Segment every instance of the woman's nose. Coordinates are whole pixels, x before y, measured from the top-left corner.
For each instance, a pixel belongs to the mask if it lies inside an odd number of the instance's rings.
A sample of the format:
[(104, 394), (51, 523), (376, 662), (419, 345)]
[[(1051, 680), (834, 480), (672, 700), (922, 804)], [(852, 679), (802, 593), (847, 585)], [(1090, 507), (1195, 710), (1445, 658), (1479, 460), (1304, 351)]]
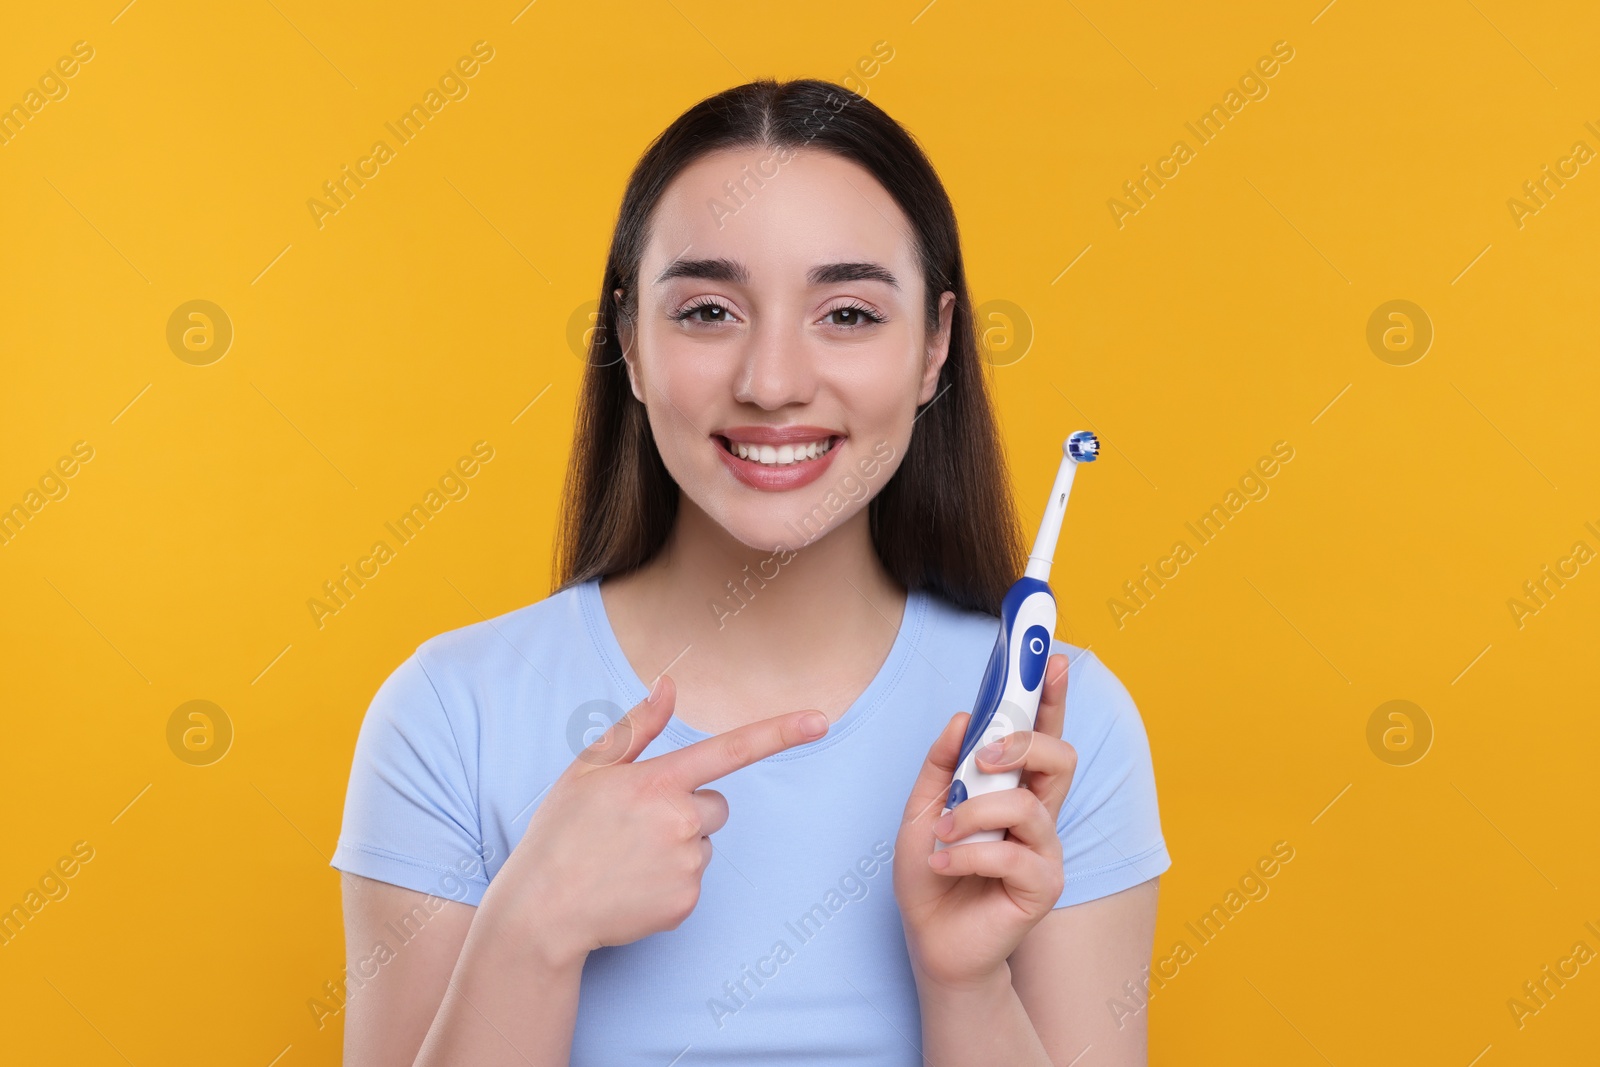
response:
[(805, 404), (813, 398), (816, 386), (815, 368), (803, 333), (776, 321), (769, 321), (753, 331), (739, 367), (734, 398), (743, 403), (751, 403), (768, 410), (775, 410), (791, 404)]

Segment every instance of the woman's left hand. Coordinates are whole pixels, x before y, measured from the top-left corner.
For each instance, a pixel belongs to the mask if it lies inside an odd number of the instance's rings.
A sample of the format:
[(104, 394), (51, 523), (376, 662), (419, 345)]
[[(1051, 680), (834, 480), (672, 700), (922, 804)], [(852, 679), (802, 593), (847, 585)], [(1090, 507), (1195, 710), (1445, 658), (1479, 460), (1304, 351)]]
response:
[[(894, 854), (893, 883), (912, 962), (918, 977), (951, 987), (978, 986), (997, 974), (1025, 935), (1055, 906), (1063, 887), (1063, 854), (1055, 825), (1075, 771), (1076, 751), (1061, 739), (1068, 671), (1067, 657), (1057, 653), (1050, 658), (1033, 731), (1018, 731), (1001, 739), (1005, 747), (997, 759), (978, 757), (979, 769), (988, 772), (1022, 768), (1020, 786), (972, 796), (941, 818), (970, 714), (958, 711), (932, 746), (907, 803)], [(934, 840), (955, 841), (981, 828), (1009, 831), (1002, 841), (967, 843), (935, 852)]]

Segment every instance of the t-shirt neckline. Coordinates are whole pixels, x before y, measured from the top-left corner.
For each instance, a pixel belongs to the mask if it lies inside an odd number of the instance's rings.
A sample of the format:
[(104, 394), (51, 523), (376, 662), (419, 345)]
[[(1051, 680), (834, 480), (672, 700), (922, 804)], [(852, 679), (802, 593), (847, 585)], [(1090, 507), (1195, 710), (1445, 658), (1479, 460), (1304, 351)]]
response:
[[(774, 762), (800, 758), (829, 748), (843, 741), (861, 727), (890, 696), (911, 664), (912, 657), (921, 638), (928, 610), (928, 594), (918, 588), (909, 591), (901, 622), (889, 653), (869, 684), (822, 738), (793, 747), (759, 762)], [(604, 668), (627, 695), (629, 707), (646, 698), (650, 688), (639, 678), (621, 648), (606, 613), (597, 576), (574, 587), (588, 631)], [(689, 725), (674, 714), (661, 732), (680, 748), (713, 736)]]

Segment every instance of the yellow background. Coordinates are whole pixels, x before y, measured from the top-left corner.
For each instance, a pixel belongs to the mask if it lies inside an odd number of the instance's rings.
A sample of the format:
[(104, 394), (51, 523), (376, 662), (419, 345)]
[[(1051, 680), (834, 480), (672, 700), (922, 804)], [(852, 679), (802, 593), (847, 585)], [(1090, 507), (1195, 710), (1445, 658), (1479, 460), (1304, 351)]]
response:
[[(1065, 431), (1092, 425), (1108, 446), (1079, 482), (1056, 575), (1066, 639), (1093, 647), (1135, 694), (1151, 736), (1172, 870), (1162, 879), (1158, 956), (1281, 840), (1296, 856), (1151, 1002), (1153, 1063), (1506, 1065), (1592, 1062), (1600, 1029), (1600, 963), (1590, 963), (1519, 1029), (1506, 1003), (1600, 925), (1595, 783), (1600, 564), (1590, 563), (1519, 629), (1506, 602), (1600, 526), (1595, 290), (1600, 164), (1591, 162), (1520, 229), (1506, 203), (1600, 124), (1593, 9), (1505, 2), (1169, 5), (813, 4), (785, 15), (743, 2), (347, 4), (108, 2), (11, 6), (0, 42), (0, 104), (19, 100), (80, 39), (95, 55), (1, 152), (0, 504), (15, 504), (80, 439), (95, 455), (0, 553), (5, 727), (0, 907), (10, 909), (77, 840), (96, 854), (0, 955), (6, 1057), (22, 1063), (337, 1063), (341, 1022), (318, 1029), (306, 1004), (344, 967), (334, 848), (352, 745), (374, 688), (425, 637), (530, 603), (547, 593), (552, 522), (581, 364), (567, 343), (572, 315), (594, 298), (623, 182), (646, 142), (693, 101), (755, 76), (844, 78), (884, 40), (894, 58), (855, 82), (921, 139), (954, 196), (977, 301), (1011, 301), (1026, 321), (993, 321), (1004, 431), (1030, 526)], [(480, 439), (496, 450), (470, 488), (320, 630), (305, 603)], [(306, 205), (480, 39), (495, 49), (469, 86), (320, 230)], [(1105, 603), (1159, 558), (1279, 440), (1296, 450), (1257, 499), (1120, 628)], [(1151, 164), (1280, 39), (1295, 57), (1121, 229), (1106, 202)], [(176, 759), (165, 733), (174, 708), (196, 698), (220, 705), (236, 732), (225, 759), (201, 768)], [(166, 345), (168, 316), (192, 298), (218, 303), (236, 330), (224, 359), (192, 367)], [(1424, 308), (1436, 337), (1420, 362), (1390, 366), (1366, 344), (1368, 316), (1394, 298)], [(1394, 698), (1418, 704), (1435, 734), (1422, 760), (1396, 767), (1368, 747), (1368, 718)]]

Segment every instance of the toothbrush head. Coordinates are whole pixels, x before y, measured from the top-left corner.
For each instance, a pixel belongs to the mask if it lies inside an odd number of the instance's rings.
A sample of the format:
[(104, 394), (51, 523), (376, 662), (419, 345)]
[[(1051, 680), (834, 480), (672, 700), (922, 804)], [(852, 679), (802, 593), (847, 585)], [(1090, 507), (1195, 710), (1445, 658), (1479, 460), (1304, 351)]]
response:
[(1064, 445), (1064, 452), (1076, 462), (1092, 462), (1098, 457), (1100, 444), (1098, 437), (1094, 433), (1087, 431), (1078, 431), (1069, 436)]

